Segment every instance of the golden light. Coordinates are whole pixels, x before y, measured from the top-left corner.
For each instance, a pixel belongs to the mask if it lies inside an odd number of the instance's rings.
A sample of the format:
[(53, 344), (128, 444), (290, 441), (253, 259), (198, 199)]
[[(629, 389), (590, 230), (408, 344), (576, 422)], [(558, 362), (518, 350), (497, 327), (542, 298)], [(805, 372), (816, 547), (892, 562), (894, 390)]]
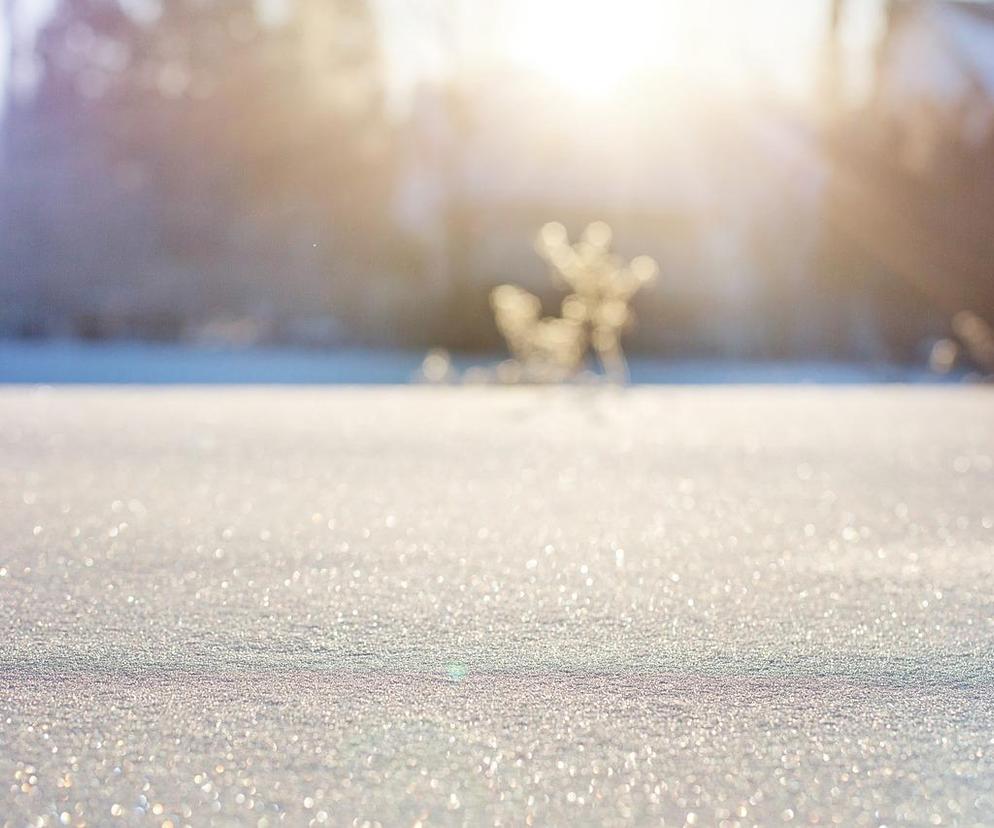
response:
[(575, 95), (608, 97), (630, 77), (642, 74), (663, 75), (702, 86), (730, 90), (743, 89), (752, 83), (771, 83), (793, 92), (811, 88), (812, 72), (824, 35), (827, 16), (827, 0), (791, 4), (781, 0), (601, 0), (507, 0), (511, 11), (504, 51), (516, 65), (533, 71)]
[(615, 0), (611, 3), (589, 2), (582, 0), (534, 0), (525, 5), (512, 24), (508, 48), (514, 61), (541, 74), (572, 92), (584, 95), (596, 95), (608, 93), (629, 77), (666, 59), (667, 37), (672, 30), (668, 4), (658, 0)]

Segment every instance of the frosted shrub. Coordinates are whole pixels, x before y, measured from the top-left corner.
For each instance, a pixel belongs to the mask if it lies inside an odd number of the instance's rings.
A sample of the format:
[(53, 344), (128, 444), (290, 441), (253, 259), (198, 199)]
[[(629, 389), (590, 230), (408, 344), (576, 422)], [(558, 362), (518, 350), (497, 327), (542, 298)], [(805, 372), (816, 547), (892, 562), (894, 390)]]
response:
[(515, 361), (517, 370), (504, 368), (504, 379), (552, 382), (564, 381), (577, 372), (582, 365), (586, 348), (586, 335), (581, 321), (567, 316), (542, 318), (540, 300), (521, 288), (511, 285), (503, 285), (492, 291), (491, 302), (499, 331), (504, 338)]
[(636, 292), (655, 278), (658, 268), (653, 258), (641, 256), (627, 263), (611, 251), (612, 232), (606, 223), (596, 222), (587, 227), (579, 242), (571, 245), (566, 229), (559, 223), (550, 223), (543, 227), (536, 241), (536, 250), (549, 264), (554, 281), (571, 291), (562, 302), (561, 316), (542, 318), (540, 299), (514, 285), (502, 285), (492, 292), (491, 301), (499, 331), (505, 339), (518, 368), (514, 378), (540, 382), (562, 381), (576, 375), (582, 368), (589, 350), (595, 353), (606, 376), (619, 383), (627, 380), (627, 367), (621, 342), (622, 335), (635, 319), (629, 305)]
[(956, 339), (942, 339), (933, 348), (930, 360), (931, 367), (942, 374), (951, 371), (961, 354), (980, 372), (972, 376), (994, 381), (994, 329), (983, 318), (969, 311), (961, 311), (952, 319), (952, 328)]
[(968, 354), (975, 364), (990, 378), (994, 378), (994, 330), (983, 318), (969, 311), (962, 311), (953, 318), (953, 328)]

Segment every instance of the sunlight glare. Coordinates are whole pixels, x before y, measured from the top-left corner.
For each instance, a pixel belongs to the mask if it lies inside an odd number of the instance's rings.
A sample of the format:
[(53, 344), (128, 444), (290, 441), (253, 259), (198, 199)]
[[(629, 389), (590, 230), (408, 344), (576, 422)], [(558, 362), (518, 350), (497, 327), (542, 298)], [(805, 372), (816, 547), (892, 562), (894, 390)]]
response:
[(574, 93), (586, 95), (597, 95), (609, 92), (629, 77), (659, 61), (660, 51), (666, 49), (666, 5), (658, 0), (616, 0), (609, 4), (586, 2), (582, 0), (535, 0), (523, 7), (513, 23), (510, 49), (512, 58), (520, 65), (538, 72)]
[(632, 78), (643, 74), (682, 79), (715, 89), (742, 90), (752, 83), (769, 83), (795, 94), (812, 89), (814, 64), (819, 54), (827, 20), (827, 0), (796, 3), (780, 0), (622, 0), (605, 3), (588, 0), (510, 0), (511, 16), (506, 53), (516, 65), (542, 76), (575, 95), (608, 97)]

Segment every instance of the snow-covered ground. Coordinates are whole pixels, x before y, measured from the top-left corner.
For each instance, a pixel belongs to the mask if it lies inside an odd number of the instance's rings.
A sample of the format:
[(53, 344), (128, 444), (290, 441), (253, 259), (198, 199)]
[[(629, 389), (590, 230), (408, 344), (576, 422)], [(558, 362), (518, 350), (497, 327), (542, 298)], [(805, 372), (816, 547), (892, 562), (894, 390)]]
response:
[(994, 393), (984, 388), (510, 388), (232, 389), (7, 388), (0, 397), (0, 812), (10, 824), (114, 824), (115, 820), (154, 825), (459, 824), (873, 825), (992, 824), (994, 790)]
[[(332, 351), (281, 348), (211, 349), (169, 344), (125, 343), (86, 343), (75, 341), (0, 341), (0, 383), (93, 384), (402, 384), (410, 382), (418, 373), (424, 353), (409, 351), (382, 351), (359, 349)], [(873, 366), (825, 362), (748, 363), (723, 360), (667, 360), (634, 358), (631, 367), (633, 382), (670, 384), (781, 383), (854, 384), (888, 382), (937, 382), (924, 366), (918, 369), (886, 365)], [(458, 370), (495, 364), (501, 356), (459, 357), (455, 363)]]

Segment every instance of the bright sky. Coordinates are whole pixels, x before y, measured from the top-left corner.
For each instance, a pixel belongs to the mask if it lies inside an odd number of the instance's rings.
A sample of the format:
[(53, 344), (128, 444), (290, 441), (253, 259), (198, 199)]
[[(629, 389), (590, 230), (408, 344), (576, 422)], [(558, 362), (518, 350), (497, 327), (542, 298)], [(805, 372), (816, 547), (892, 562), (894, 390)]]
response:
[[(825, 38), (828, 13), (828, 0), (506, 0), (484, 3), (477, 0), (376, 0), (381, 15), (384, 41), (395, 87), (401, 90), (425, 78), (445, 76), (453, 62), (470, 68), (505, 63), (533, 71), (579, 95), (607, 95), (626, 75), (655, 70), (732, 90), (761, 77), (787, 94), (804, 95), (813, 81), (813, 68)], [(852, 49), (864, 51), (875, 35), (882, 6), (881, 0), (859, 0), (850, 4), (845, 35)]]
[(786, 81), (800, 71), (822, 32), (823, 14), (818, 14), (821, 3), (795, 3), (792, 10), (785, 10), (781, 4), (751, 0), (747, 3), (696, 1), (692, 3), (661, 0), (613, 0), (609, 3), (562, 0), (542, 0), (523, 6), (510, 22), (506, 50), (513, 61), (547, 75), (577, 92), (607, 93), (628, 75), (649, 69), (661, 69), (680, 74), (692, 74), (715, 83), (734, 84), (746, 67), (770, 70)]

